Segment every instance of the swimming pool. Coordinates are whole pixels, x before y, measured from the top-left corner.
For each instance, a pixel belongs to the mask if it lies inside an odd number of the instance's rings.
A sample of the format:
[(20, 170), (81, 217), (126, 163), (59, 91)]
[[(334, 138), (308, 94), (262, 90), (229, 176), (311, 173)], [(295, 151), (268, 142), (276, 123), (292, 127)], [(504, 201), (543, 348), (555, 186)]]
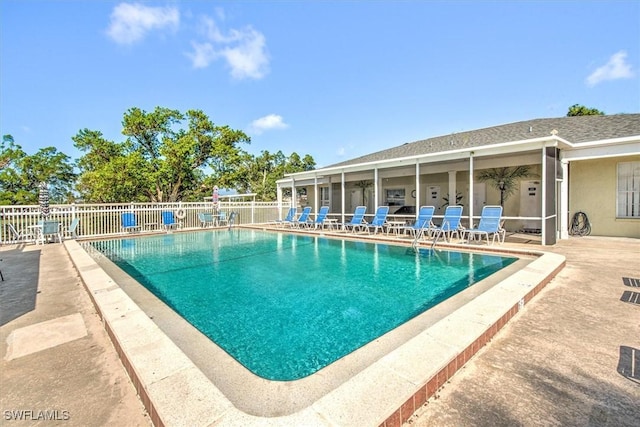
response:
[(294, 380), (310, 375), (427, 310), (432, 306), (512, 263), (517, 258), (471, 253), (423, 250), (416, 253), (407, 247), (251, 230), (234, 229), (211, 232), (166, 234), (146, 237), (92, 242), (93, 246), (103, 253), (256, 375), (272, 380)]

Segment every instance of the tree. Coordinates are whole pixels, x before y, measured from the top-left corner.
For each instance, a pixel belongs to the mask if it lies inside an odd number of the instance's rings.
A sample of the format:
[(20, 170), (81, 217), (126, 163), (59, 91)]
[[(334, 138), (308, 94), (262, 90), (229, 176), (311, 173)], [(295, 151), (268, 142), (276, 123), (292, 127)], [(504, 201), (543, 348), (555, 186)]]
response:
[[(253, 156), (247, 153), (244, 153), (241, 166), (237, 177), (237, 188), (240, 192), (247, 193), (256, 193), (256, 199), (264, 201), (275, 200), (277, 196), (277, 188), (276, 181), (284, 177), (285, 174), (311, 170), (315, 167), (315, 162), (310, 155), (305, 155), (302, 159), (295, 151), (288, 158), (280, 151), (273, 153), (265, 150), (258, 156)], [(305, 190), (301, 189), (298, 191), (302, 192)]]
[(150, 113), (135, 107), (126, 112), (123, 119), (123, 134), (128, 137), (122, 144), (105, 140), (100, 132), (83, 129), (73, 138), (77, 148), (87, 153), (77, 162), (82, 172), (78, 188), (88, 201), (110, 202), (137, 201), (168, 202), (182, 200), (201, 200), (206, 192), (203, 186), (205, 179), (205, 169), (210, 168), (213, 176), (212, 180), (221, 188), (233, 183), (235, 170), (239, 167), (241, 150), (237, 145), (251, 140), (241, 131), (231, 129), (227, 126), (216, 126), (201, 110), (189, 110), (184, 114), (176, 110), (158, 107)]
[(582, 105), (574, 104), (569, 109), (567, 115), (568, 117), (573, 116), (599, 115), (605, 115), (605, 113), (601, 111), (594, 108), (588, 108)]
[(481, 171), (478, 175), (478, 180), (482, 182), (489, 182), (489, 184), (500, 192), (500, 205), (504, 207), (504, 201), (514, 193), (519, 179), (532, 176), (529, 166), (523, 166), (494, 168)]
[(366, 206), (366, 190), (369, 188), (373, 186), (373, 182), (369, 180), (359, 180), (361, 181), (357, 181), (354, 185), (362, 190), (362, 204)]
[(64, 203), (73, 201), (72, 189), (76, 176), (70, 157), (58, 151), (53, 147), (42, 148), (33, 155), (27, 155), (15, 141), (11, 135), (4, 135), (0, 149), (0, 204), (9, 205), (37, 204), (38, 198), (38, 186), (41, 181), (47, 182), (52, 203)]

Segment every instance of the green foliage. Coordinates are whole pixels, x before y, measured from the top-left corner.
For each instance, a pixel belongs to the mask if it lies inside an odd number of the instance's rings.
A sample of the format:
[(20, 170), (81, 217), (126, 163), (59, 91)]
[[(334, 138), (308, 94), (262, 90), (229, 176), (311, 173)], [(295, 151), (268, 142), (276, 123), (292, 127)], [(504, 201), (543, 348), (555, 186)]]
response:
[(477, 179), (482, 182), (488, 182), (493, 187), (500, 192), (501, 197), (500, 201), (500, 205), (503, 206), (505, 200), (515, 192), (518, 183), (520, 179), (532, 176), (529, 166), (525, 165), (521, 166), (511, 167), (494, 168), (482, 170), (478, 175)]
[(238, 159), (242, 152), (237, 144), (247, 143), (251, 140), (241, 131), (231, 129), (227, 126), (216, 126), (201, 110), (188, 110), (184, 115), (176, 110), (158, 107), (152, 112), (146, 112), (138, 108), (131, 108), (125, 113), (123, 121), (123, 134), (129, 138), (120, 144), (105, 140), (100, 132), (84, 129), (73, 138), (77, 148), (87, 153), (77, 162), (82, 172), (79, 182), (79, 189), (87, 201), (101, 202), (144, 201), (156, 202), (201, 200), (209, 192), (203, 187), (206, 167), (212, 170), (213, 181), (220, 187), (232, 186), (235, 170), (240, 164)]
[[(456, 192), (455, 203), (451, 206), (457, 206), (461, 205), (461, 200), (462, 202), (463, 197), (462, 193), (458, 192)], [(443, 197), (443, 199), (444, 203), (443, 203), (442, 207), (445, 207), (450, 205), (450, 196), (448, 192), (447, 195)]]
[(38, 186), (41, 181), (47, 182), (49, 189), (51, 203), (67, 203), (73, 201), (72, 187), (76, 177), (70, 157), (58, 151), (53, 147), (43, 148), (33, 155), (28, 155), (22, 150), (21, 146), (16, 144), (11, 135), (4, 135), (0, 149), (0, 204), (7, 205), (37, 204), (38, 198)]
[(574, 104), (569, 109), (567, 115), (568, 117), (573, 116), (599, 115), (605, 115), (605, 113), (601, 111), (594, 108), (588, 108), (582, 105)]
[[(288, 158), (280, 151), (272, 154), (268, 151), (262, 151), (260, 156), (255, 157), (247, 153), (242, 156), (242, 167), (238, 169), (237, 180), (237, 188), (240, 193), (255, 193), (258, 200), (264, 201), (275, 200), (277, 197), (277, 188), (276, 181), (282, 178), (287, 174), (304, 171), (311, 170), (315, 167), (315, 162), (311, 156), (306, 155), (302, 159), (295, 151)], [(305, 192), (304, 188), (298, 191)]]
[(4, 136), (0, 148), (0, 204), (38, 204), (38, 182), (44, 181), (48, 183), (52, 203), (66, 203), (74, 201), (73, 189), (79, 193), (83, 201), (90, 203), (200, 201), (206, 196), (210, 196), (213, 187), (237, 189), (241, 192), (258, 192), (262, 200), (276, 199), (276, 180), (282, 178), (284, 174), (313, 169), (316, 162), (308, 154), (301, 158), (296, 152), (287, 157), (280, 152), (273, 155), (265, 151), (257, 158), (242, 150), (239, 144), (250, 143), (250, 138), (241, 131), (225, 126), (217, 126), (201, 110), (189, 110), (185, 113), (157, 106), (152, 113), (133, 107), (124, 114), (122, 123), (125, 140), (121, 142), (107, 140), (100, 131), (83, 129), (72, 137), (74, 144), (83, 154), (75, 164), (81, 173), (76, 174), (71, 158), (52, 147), (43, 148), (31, 156), (27, 155), (9, 134)]

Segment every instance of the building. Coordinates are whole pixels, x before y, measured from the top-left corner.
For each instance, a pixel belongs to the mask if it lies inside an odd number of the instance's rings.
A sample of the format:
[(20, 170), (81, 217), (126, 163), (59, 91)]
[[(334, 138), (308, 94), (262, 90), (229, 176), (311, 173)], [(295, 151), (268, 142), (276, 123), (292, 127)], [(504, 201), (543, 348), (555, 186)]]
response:
[[(357, 205), (367, 205), (367, 212), (373, 212), (376, 206), (389, 204), (391, 213), (414, 213), (417, 206), (434, 205), (440, 215), (449, 202), (463, 205), (467, 226), (479, 217), (483, 206), (500, 204), (501, 194), (508, 197), (504, 201), (505, 229), (541, 233), (543, 245), (554, 244), (558, 238), (568, 238), (573, 217), (579, 212), (585, 213), (591, 226), (591, 235), (632, 237), (640, 239), (640, 113), (536, 119), (430, 138), (402, 145), (315, 170), (291, 174), (278, 181), (278, 200), (282, 203), (284, 195), (306, 192), (308, 204), (315, 210), (324, 205), (330, 206), (330, 211), (343, 217), (352, 213)], [(511, 182), (481, 181), (479, 176), (486, 171), (500, 172), (500, 168), (513, 168), (520, 166), (528, 170), (529, 174), (505, 188)]]

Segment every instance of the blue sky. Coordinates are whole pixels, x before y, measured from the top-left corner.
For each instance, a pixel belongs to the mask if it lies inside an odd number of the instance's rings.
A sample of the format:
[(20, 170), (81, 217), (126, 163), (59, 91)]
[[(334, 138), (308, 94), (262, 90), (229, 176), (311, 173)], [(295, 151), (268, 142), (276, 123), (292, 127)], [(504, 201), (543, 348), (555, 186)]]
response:
[(109, 140), (122, 141), (121, 122), (126, 110), (135, 106), (151, 112), (157, 105), (180, 110), (201, 109), (216, 123), (245, 131), (253, 141), (243, 148), (257, 155), (263, 150), (313, 155), (319, 167), (424, 138), (535, 118), (563, 116), (576, 103), (612, 114), (640, 112), (640, 2), (636, 1), (262, 1), (63, 1), (1, 0), (0, 5), (0, 133), (12, 135), (28, 154), (51, 145), (75, 159), (80, 156), (71, 139), (80, 129), (100, 130)]

